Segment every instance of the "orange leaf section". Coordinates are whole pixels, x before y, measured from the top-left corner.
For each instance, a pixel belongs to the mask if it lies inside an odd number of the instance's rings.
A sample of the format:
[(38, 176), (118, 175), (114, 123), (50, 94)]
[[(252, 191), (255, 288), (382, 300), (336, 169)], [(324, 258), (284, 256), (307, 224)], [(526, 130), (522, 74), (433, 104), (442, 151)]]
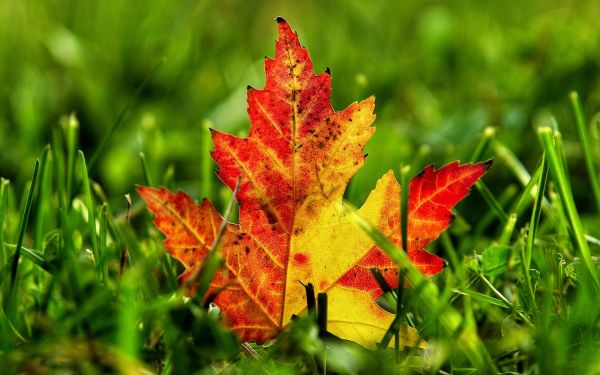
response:
[[(468, 194), (470, 187), (492, 166), (492, 160), (481, 163), (459, 165), (458, 162), (453, 162), (437, 170), (432, 166), (428, 166), (410, 181), (409, 193), (407, 233), (407, 252), (410, 260), (424, 275), (433, 275), (440, 272), (445, 266), (444, 260), (426, 251), (425, 246), (437, 238), (449, 225), (453, 218), (451, 209)], [(398, 267), (382, 250), (375, 246), (367, 255), (340, 280), (341, 285), (370, 292), (373, 299), (377, 299), (382, 293), (381, 289), (368, 269), (375, 267), (380, 269), (390, 286), (398, 287)], [(378, 228), (385, 235), (398, 247), (402, 247), (400, 220), (400, 187), (390, 171), (379, 182), (377, 189), (385, 190), (389, 203), (381, 213)]]
[[(166, 237), (164, 245), (168, 252), (185, 266), (186, 272), (180, 277), (183, 279), (194, 270), (210, 249), (223, 219), (209, 200), (204, 199), (201, 204), (195, 204), (189, 196), (182, 192), (175, 194), (164, 188), (158, 189), (147, 187), (138, 187), (138, 192), (145, 200), (149, 210), (155, 214), (155, 225)], [(237, 231), (237, 225), (230, 224), (227, 228), (221, 247), (230, 256), (225, 258), (229, 269), (219, 272), (213, 280), (209, 294), (223, 287), (216, 300), (230, 326), (240, 337), (260, 342), (273, 337), (279, 332), (276, 326), (260, 308), (260, 304), (250, 297), (255, 294), (257, 299), (269, 297), (248, 287), (249, 293), (243, 289), (248, 283), (239, 283), (236, 274), (243, 274), (246, 281), (259, 277), (261, 272), (268, 268), (269, 264), (262, 264), (264, 260), (248, 257), (246, 263), (237, 261), (230, 255), (235, 253), (227, 249), (245, 252), (249, 248), (244, 245), (243, 235)]]
[[(214, 279), (209, 292), (220, 291), (215, 301), (230, 327), (239, 334), (242, 340), (262, 342), (277, 335), (289, 322), (293, 314), (300, 314), (306, 309), (305, 292), (301, 283), (313, 283), (317, 292), (329, 292), (329, 329), (334, 334), (370, 346), (381, 338), (393, 318), (373, 301), (381, 292), (367, 269), (379, 267), (393, 286), (397, 281), (397, 268), (366, 234), (359, 230), (344, 216), (342, 208), (343, 194), (350, 179), (364, 162), (363, 147), (373, 133), (373, 98), (352, 105), (340, 112), (335, 112), (330, 104), (331, 77), (328, 72), (315, 75), (308, 53), (299, 43), (297, 35), (283, 19), (278, 18), (279, 35), (274, 59), (265, 60), (266, 84), (263, 90), (248, 89), (248, 112), (251, 123), (250, 135), (245, 139), (213, 130), (214, 149), (212, 156), (219, 167), (219, 178), (233, 190), (240, 175), (241, 183), (237, 198), (239, 206), (239, 224), (228, 224), (220, 249), (226, 267)], [(469, 187), (481, 177), (489, 165), (452, 163), (438, 170), (429, 167), (411, 181), (408, 229), (408, 256), (426, 274), (435, 274), (443, 268), (443, 260), (423, 250), (425, 245), (436, 238), (450, 224), (452, 207), (467, 194)], [(195, 269), (210, 247), (222, 219), (208, 200), (197, 205), (184, 193), (173, 194), (167, 190), (142, 187), (138, 191), (156, 216), (155, 225), (166, 235), (165, 248), (186, 267), (186, 275)], [(358, 212), (400, 246), (399, 186), (390, 171), (382, 177)], [(414, 344), (419, 340), (414, 330), (404, 328), (404, 344)]]

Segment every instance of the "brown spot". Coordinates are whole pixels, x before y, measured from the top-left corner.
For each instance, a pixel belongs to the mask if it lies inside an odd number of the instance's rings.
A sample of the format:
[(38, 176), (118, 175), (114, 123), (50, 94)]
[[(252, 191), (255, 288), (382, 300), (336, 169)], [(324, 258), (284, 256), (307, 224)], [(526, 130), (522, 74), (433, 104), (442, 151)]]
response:
[(270, 206), (264, 203), (263, 202), (260, 206), (261, 210), (263, 211), (267, 218), (267, 220), (269, 224), (273, 224), (277, 223), (277, 219), (275, 214), (272, 210)]
[(245, 245), (245, 250), (246, 254), (249, 254), (250, 252), (250, 247), (246, 246)]

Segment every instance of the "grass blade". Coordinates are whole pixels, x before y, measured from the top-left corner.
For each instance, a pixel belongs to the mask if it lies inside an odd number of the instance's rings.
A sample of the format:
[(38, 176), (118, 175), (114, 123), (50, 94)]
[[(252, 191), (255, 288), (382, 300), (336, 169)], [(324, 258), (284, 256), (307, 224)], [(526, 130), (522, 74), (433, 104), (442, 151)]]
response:
[(143, 174), (144, 176), (145, 184), (152, 187), (155, 186), (147, 165), (145, 154), (142, 152), (139, 153)]
[(461, 288), (455, 288), (453, 291), (458, 294), (471, 297), (475, 300), (486, 303), (501, 307), (507, 309), (512, 309), (511, 305), (500, 299), (491, 296), (467, 289)]
[(14, 288), (17, 276), (19, 260), (24, 237), (28, 221), (37, 179), (40, 165), (40, 161), (36, 160), (35, 166), (27, 197), (26, 204), (23, 212), (21, 218), (18, 237), (11, 269), (10, 289), (9, 296), (12, 296), (14, 292)]
[[(201, 183), (202, 181), (201, 191), (202, 197), (212, 200), (213, 198), (213, 188), (212, 184), (213, 180), (214, 170), (212, 159), (207, 156), (201, 158)], [(202, 127), (201, 149), (204, 153), (203, 155), (209, 155), (212, 145), (210, 128), (212, 127), (212, 123), (208, 120), (203, 122)]]
[(96, 264), (100, 261), (100, 255), (98, 252), (98, 242), (96, 230), (95, 210), (92, 196), (91, 191), (89, 177), (84, 154), (80, 149), (78, 152), (81, 176), (83, 191), (88, 212), (88, 218), (89, 234), (92, 247), (92, 251), (94, 255)]
[(51, 209), (51, 187), (51, 179), (52, 163), (50, 149), (50, 145), (47, 145), (44, 149), (41, 159), (40, 168), (37, 211), (35, 220), (34, 239), (34, 248), (41, 249), (42, 245), (42, 239), (46, 228), (49, 227), (47, 220), (47, 216)]
[(562, 159), (555, 143), (554, 134), (551, 128), (544, 126), (538, 127), (538, 134), (543, 148), (548, 158), (549, 169), (556, 184), (559, 193), (560, 199), (564, 206), (571, 229), (581, 257), (596, 291), (600, 291), (600, 284), (594, 263), (592, 259), (590, 250), (587, 243), (579, 215), (576, 208), (573, 196)]
[(476, 189), (481, 195), (503, 225), (506, 224), (509, 218), (502, 206), (496, 199), (491, 192), (487, 187), (482, 181), (478, 181), (475, 185)]
[(534, 243), (541, 214), (548, 173), (548, 165), (547, 158), (543, 157), (540, 171), (539, 180), (537, 184), (538, 187), (536, 193), (533, 210), (531, 216), (525, 251), (524, 265), (528, 271), (530, 267)]
[(598, 214), (600, 215), (600, 185), (594, 163), (587, 130), (583, 113), (577, 92), (570, 92), (570, 99), (574, 112), (578, 133), (587, 170), (589, 177), (592, 193)]
[(0, 178), (0, 267), (4, 266), (6, 262), (6, 255), (4, 245), (4, 222), (6, 215), (7, 208), (8, 194), (9, 181), (3, 178)]
[(79, 123), (77, 119), (74, 114), (71, 114), (65, 122), (65, 128), (67, 144), (67, 170), (66, 168), (67, 176), (66, 175), (67, 181), (66, 185), (67, 189), (67, 197), (72, 197), (73, 188), (74, 184), (75, 168), (75, 156), (77, 149), (77, 144), (79, 129)]
[(496, 134), (496, 127), (486, 127), (484, 130), (482, 135), (476, 147), (471, 155), (469, 159), (472, 162), (476, 162), (482, 160), (485, 154), (491, 146)]

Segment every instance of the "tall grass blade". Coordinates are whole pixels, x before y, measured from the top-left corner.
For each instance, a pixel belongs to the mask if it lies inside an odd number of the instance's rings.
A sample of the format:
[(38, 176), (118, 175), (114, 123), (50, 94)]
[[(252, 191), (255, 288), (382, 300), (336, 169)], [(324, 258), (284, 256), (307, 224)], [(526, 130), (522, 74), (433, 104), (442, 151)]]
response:
[(496, 132), (496, 127), (486, 127), (483, 132), (481, 137), (476, 147), (471, 155), (469, 159), (472, 162), (476, 162), (481, 160), (487, 152), (492, 144), (495, 138)]
[(143, 174), (144, 176), (145, 184), (152, 187), (155, 186), (149, 170), (147, 164), (146, 158), (144, 153), (140, 152), (139, 154), (142, 167)]
[(66, 170), (67, 174), (66, 177), (67, 197), (72, 197), (75, 180), (75, 162), (79, 132), (79, 123), (75, 115), (76, 114), (71, 114), (65, 122), (64, 126), (66, 135), (67, 164)]
[(35, 219), (34, 238), (33, 247), (37, 249), (41, 249), (43, 236), (49, 226), (48, 219), (49, 213), (51, 212), (52, 194), (51, 187), (52, 189), (52, 155), (50, 151), (50, 145), (47, 145), (44, 149), (41, 159), (40, 168), (39, 183), (37, 205), (37, 210)]
[(4, 223), (6, 215), (7, 210), (8, 192), (9, 184), (9, 180), (0, 177), (0, 267), (4, 267), (6, 263), (6, 254), (4, 246)]
[(11, 268), (10, 284), (7, 305), (7, 309), (8, 315), (11, 319), (15, 317), (16, 309), (18, 308), (16, 298), (17, 300), (18, 294), (16, 291), (17, 287), (17, 276), (21, 252), (22, 251), (23, 241), (28, 222), (37, 180), (40, 165), (40, 161), (36, 159), (34, 170), (29, 189), (25, 206), (21, 217), (16, 247), (13, 257)]
[(88, 213), (88, 220), (89, 236), (96, 264), (100, 261), (100, 255), (98, 252), (98, 241), (96, 229), (95, 209), (91, 191), (90, 183), (84, 154), (80, 149), (78, 152), (83, 191)]
[(211, 133), (212, 122), (207, 120), (203, 122), (202, 126), (201, 143), (202, 141), (201, 149), (204, 156), (201, 160), (201, 196), (210, 200), (214, 199), (213, 188), (213, 181), (214, 169), (212, 159), (205, 155), (209, 155), (212, 146)]
[(588, 133), (583, 113), (577, 92), (570, 92), (570, 99), (573, 109), (578, 133), (583, 155), (585, 161), (594, 200), (598, 214), (600, 215), (600, 184), (594, 163), (594, 161), (589, 139)]
[(543, 126), (538, 128), (538, 134), (545, 153), (548, 159), (549, 169), (556, 184), (561, 201), (564, 206), (572, 233), (577, 244), (577, 248), (589, 275), (591, 281), (596, 291), (600, 291), (600, 282), (597, 274), (595, 265), (592, 259), (590, 250), (587, 243), (579, 215), (577, 211), (565, 168), (561, 155), (555, 142), (554, 134), (551, 128)]

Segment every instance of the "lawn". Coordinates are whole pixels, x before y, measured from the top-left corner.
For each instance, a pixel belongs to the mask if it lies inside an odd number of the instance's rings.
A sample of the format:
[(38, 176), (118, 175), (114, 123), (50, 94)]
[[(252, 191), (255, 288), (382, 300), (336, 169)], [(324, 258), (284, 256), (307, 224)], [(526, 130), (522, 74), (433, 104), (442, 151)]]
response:
[[(599, 6), (593, 1), (452, 2), (338, 1), (126, 1), (0, 1), (0, 337), (0, 367), (4, 373), (166, 373), (455, 373), (596, 373), (600, 367), (600, 268), (600, 49)], [(165, 251), (164, 238), (135, 187), (144, 185), (184, 191), (197, 202), (208, 197), (222, 215), (231, 206), (230, 221), (237, 222), (243, 216), (232, 198), (232, 184), (228, 187), (217, 177), (210, 129), (245, 137), (250, 132), (246, 86), (265, 87), (264, 60), (274, 57), (278, 15), (289, 21), (310, 53), (316, 74), (330, 70), (332, 107), (339, 112), (351, 103), (375, 96), (376, 131), (363, 150), (368, 156), (343, 193), (350, 220), (397, 263), (405, 288), (393, 289), (379, 279), (384, 295), (376, 301), (397, 318), (380, 340), (399, 346), (364, 346), (332, 336), (315, 314), (300, 314), (277, 338), (264, 343), (244, 342), (227, 328), (219, 308), (180, 286), (184, 266)], [(403, 187), (426, 166), (489, 160), (494, 164), (454, 210), (454, 222), (426, 249), (444, 259), (448, 266), (434, 276), (424, 277), (396, 245), (351, 210), (363, 204), (381, 176), (391, 169)], [(425, 345), (404, 346), (396, 332), (400, 326), (415, 328)], [(220, 259), (216, 257), (207, 264), (196, 290), (206, 290)], [(403, 211), (410, 196), (398, 196)]]

